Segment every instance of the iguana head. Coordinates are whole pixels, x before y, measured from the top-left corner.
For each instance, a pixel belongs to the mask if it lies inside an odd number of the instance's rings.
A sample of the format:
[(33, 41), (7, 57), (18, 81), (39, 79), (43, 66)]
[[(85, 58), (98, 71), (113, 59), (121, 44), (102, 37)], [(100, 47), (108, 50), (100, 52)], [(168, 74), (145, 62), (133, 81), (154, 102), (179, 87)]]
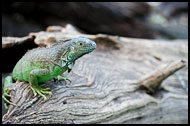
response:
[(76, 60), (82, 56), (91, 52), (96, 48), (96, 44), (95, 42), (84, 37), (80, 36), (81, 37), (70, 39), (60, 40), (60, 41), (50, 47), (50, 51), (54, 54), (51, 55), (58, 61), (60, 61), (61, 68), (62, 67), (68, 67), (70, 72)]
[(72, 39), (73, 40), (69, 41), (69, 47), (68, 51), (69, 49), (67, 56), (67, 60), (72, 61), (74, 61), (85, 54), (92, 52), (96, 47), (96, 43), (95, 42), (84, 37), (80, 36), (80, 37)]

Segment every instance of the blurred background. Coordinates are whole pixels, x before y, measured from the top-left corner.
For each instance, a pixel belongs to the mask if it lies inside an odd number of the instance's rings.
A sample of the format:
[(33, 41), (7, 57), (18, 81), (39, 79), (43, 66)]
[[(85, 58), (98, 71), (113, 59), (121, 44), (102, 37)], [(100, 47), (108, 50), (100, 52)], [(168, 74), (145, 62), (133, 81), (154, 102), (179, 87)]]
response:
[(37, 2), (14, 2), (12, 3), (3, 3), (2, 8), (2, 36), (7, 36), (22, 37), (27, 35), (31, 32), (37, 32), (44, 30), (48, 27), (46, 26), (55, 25), (64, 26), (69, 23), (78, 28), (81, 32), (89, 34), (96, 34), (100, 33), (123, 36), (128, 37), (140, 38), (153, 39), (188, 39), (188, 2), (83, 2), (78, 3), (76, 2)]

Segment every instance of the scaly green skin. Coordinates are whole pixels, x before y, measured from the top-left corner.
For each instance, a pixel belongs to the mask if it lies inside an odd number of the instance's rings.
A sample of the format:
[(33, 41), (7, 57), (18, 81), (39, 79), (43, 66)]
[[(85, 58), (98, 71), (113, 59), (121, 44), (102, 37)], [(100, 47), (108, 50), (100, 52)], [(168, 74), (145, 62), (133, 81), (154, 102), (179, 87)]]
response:
[(95, 42), (84, 37), (79, 37), (73, 39), (61, 41), (53, 45), (52, 47), (48, 48), (38, 48), (27, 52), (18, 62), (14, 68), (12, 73), (12, 77), (10, 76), (6, 77), (5, 80), (4, 89), (4, 93), (2, 97), (4, 99), (5, 103), (5, 107), (7, 108), (7, 104), (10, 104), (15, 105), (6, 98), (7, 97), (11, 97), (10, 94), (10, 90), (7, 89), (7, 86), (13, 83), (13, 79), (15, 81), (17, 80), (22, 81), (29, 82), (31, 88), (35, 96), (38, 94), (44, 98), (45, 101), (47, 97), (43, 94), (47, 94), (51, 95), (53, 93), (49, 91), (48, 92), (49, 88), (41, 88), (45, 85), (43, 84), (39, 85), (38, 83), (42, 83), (57, 77), (58, 80), (68, 80), (59, 75), (63, 74), (66, 71), (70, 72), (72, 69), (76, 60), (80, 57), (91, 52), (96, 48), (96, 44)]

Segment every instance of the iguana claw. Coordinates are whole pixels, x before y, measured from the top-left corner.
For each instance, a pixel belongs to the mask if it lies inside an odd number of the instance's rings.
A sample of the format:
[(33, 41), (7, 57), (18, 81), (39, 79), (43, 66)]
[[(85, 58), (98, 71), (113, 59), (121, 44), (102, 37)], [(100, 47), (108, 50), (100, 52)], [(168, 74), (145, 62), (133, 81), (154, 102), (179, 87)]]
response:
[(17, 105), (11, 102), (11, 101), (6, 98), (7, 97), (11, 97), (11, 95), (6, 93), (5, 92), (2, 96), (2, 100), (3, 99), (5, 103), (4, 104), (5, 109), (8, 109), (8, 104), (10, 104), (15, 106)]
[(32, 90), (35, 97), (37, 94), (38, 94), (43, 97), (44, 100), (47, 100), (46, 96), (43, 94), (47, 94), (52, 95), (52, 92), (46, 90), (50, 90), (50, 88), (41, 88), (46, 84), (38, 85), (40, 86), (36, 85), (32, 85), (31, 83), (30, 87)]

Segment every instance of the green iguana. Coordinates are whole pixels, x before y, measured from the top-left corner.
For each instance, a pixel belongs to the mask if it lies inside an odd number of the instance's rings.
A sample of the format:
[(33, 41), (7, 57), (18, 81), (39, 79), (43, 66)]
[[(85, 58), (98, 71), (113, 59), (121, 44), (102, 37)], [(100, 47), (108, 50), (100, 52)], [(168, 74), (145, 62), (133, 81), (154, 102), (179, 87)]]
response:
[(60, 75), (62, 74), (68, 70), (69, 73), (72, 69), (74, 65), (76, 60), (82, 56), (91, 52), (96, 48), (96, 44), (95, 42), (84, 37), (79, 37), (73, 39), (63, 40), (59, 42), (48, 48), (42, 47), (37, 48), (29, 51), (19, 60), (13, 70), (12, 75), (5, 78), (4, 88), (3, 89), (4, 93), (2, 97), (5, 102), (4, 106), (7, 110), (8, 108), (7, 104), (15, 105), (15, 104), (11, 102), (6, 98), (10, 97), (10, 89), (7, 89), (7, 86), (13, 84), (13, 80), (15, 81), (19, 80), (20, 81), (29, 82), (29, 83), (35, 97), (38, 94), (44, 98), (45, 101), (47, 97), (43, 94), (47, 94), (51, 95), (53, 93), (47, 90), (50, 90), (50, 88), (41, 88), (45, 85), (43, 84), (39, 84), (55, 78), (59, 80), (68, 80), (64, 78)]

